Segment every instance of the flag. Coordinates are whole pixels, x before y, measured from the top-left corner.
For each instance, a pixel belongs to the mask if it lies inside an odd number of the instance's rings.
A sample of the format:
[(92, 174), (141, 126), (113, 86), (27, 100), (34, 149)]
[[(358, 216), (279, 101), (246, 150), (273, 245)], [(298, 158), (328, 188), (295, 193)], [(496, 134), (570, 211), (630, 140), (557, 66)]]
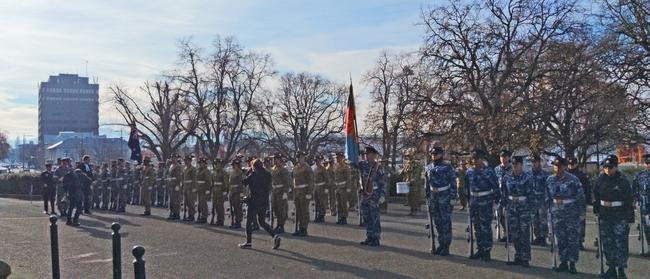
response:
[(345, 155), (347, 160), (350, 161), (353, 166), (356, 166), (359, 160), (359, 143), (357, 127), (357, 123), (356, 114), (353, 91), (353, 86), (351, 81), (349, 90), (349, 94), (347, 104), (347, 108), (345, 118), (346, 147)]
[(139, 136), (138, 131), (134, 123), (131, 126), (131, 130), (128, 142), (128, 146), (131, 151), (131, 155), (129, 159), (137, 161), (139, 165), (140, 164), (142, 163), (142, 157), (139, 139)]

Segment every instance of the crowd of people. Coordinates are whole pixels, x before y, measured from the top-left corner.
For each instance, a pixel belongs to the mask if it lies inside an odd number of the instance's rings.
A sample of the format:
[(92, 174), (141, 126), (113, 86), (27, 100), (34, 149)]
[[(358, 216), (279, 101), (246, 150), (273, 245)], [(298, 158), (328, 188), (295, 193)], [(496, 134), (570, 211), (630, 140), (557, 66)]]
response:
[[(210, 169), (207, 158), (196, 159), (190, 155), (182, 158), (176, 155), (154, 168), (149, 157), (145, 157), (142, 164), (132, 168), (129, 163), (119, 159), (99, 168), (90, 163), (90, 157), (86, 156), (72, 168), (69, 157), (58, 160), (56, 169), (49, 163), (42, 174), (45, 214), (55, 214), (54, 202), (62, 216), (68, 216), (67, 224), (78, 226), (80, 213), (91, 214), (91, 210), (108, 210), (124, 212), (127, 204), (143, 204), (145, 216), (151, 215), (151, 205), (169, 208), (169, 219), (208, 224), (223, 226), (228, 211), (231, 229), (239, 229), (246, 214), (246, 241), (238, 246), (245, 249), (252, 247), (251, 237), (252, 231), (262, 228), (274, 239), (274, 248), (278, 249), (289, 215), (289, 199), (295, 203), (295, 237), (307, 237), (309, 222), (323, 223), (328, 210), (331, 216), (337, 216), (337, 224), (347, 225), (348, 212), (357, 210), (366, 229), (366, 238), (361, 245), (379, 246), (381, 237), (380, 206), (385, 203), (387, 177), (381, 163), (377, 161), (377, 150), (368, 146), (358, 164), (349, 163), (342, 152), (329, 157), (319, 155), (308, 158), (308, 154), (299, 151), (295, 156), (295, 167), (286, 168), (286, 159), (282, 154), (261, 158), (249, 157), (244, 163), (241, 154), (229, 162), (231, 167), (226, 169), (223, 160), (215, 159)], [(650, 194), (646, 189), (650, 181), (650, 155), (644, 156), (647, 169), (641, 172), (630, 182), (618, 169), (618, 158), (611, 154), (602, 163), (603, 171), (591, 186), (588, 176), (579, 169), (576, 158), (556, 158), (552, 161), (553, 173), (544, 170), (541, 156), (531, 154), (532, 170), (524, 170), (524, 156), (514, 156), (505, 149), (500, 154), (500, 164), (494, 169), (487, 166), (484, 152), (475, 149), (469, 161), (461, 163), (458, 170), (444, 159), (444, 151), (440, 146), (430, 149), (430, 162), (426, 166), (409, 154), (399, 177), (409, 184), (408, 204), (412, 207), (409, 215), (415, 215), (421, 206), (420, 191), (424, 189), (427, 208), (440, 245), (431, 253), (442, 256), (448, 255), (452, 237), (452, 213), (456, 200), (460, 198), (461, 210), (469, 209), (470, 258), (489, 261), (494, 238), (492, 224), (495, 219), (497, 240), (514, 245), (514, 258), (511, 262), (508, 250), (508, 264), (530, 267), (531, 245), (551, 246), (560, 263), (553, 268), (557, 271), (575, 274), (580, 249), (584, 249), (587, 204), (591, 204), (598, 221), (602, 250), (609, 268), (604, 275), (609, 278), (626, 278), (630, 223), (635, 223), (635, 206), (639, 203), (646, 238), (650, 236), (650, 224), (647, 220), (650, 209), (646, 202)], [(212, 209), (208, 209), (208, 201), (212, 201)], [(315, 219), (309, 220), (311, 210)]]

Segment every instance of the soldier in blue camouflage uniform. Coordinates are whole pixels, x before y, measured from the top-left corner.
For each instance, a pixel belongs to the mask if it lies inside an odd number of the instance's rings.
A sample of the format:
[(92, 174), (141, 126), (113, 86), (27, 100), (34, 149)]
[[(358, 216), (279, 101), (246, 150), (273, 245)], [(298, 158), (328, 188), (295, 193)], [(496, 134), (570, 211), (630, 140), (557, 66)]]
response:
[(618, 169), (618, 158), (614, 155), (609, 155), (603, 163), (603, 173), (600, 174), (593, 190), (595, 201), (593, 205), (593, 210), (600, 220), (600, 229), (603, 251), (608, 269), (603, 278), (627, 278), (624, 269), (626, 268), (629, 254), (629, 233), (630, 227), (629, 223), (635, 223), (633, 191), (631, 186), (627, 179)]
[(585, 200), (583, 189), (578, 178), (566, 171), (567, 162), (564, 158), (558, 157), (553, 162), (555, 174), (548, 177), (547, 182), (548, 197), (547, 202), (550, 206), (551, 216), (560, 259), (562, 263), (554, 270), (558, 272), (564, 272), (568, 271), (573, 274), (576, 274), (575, 264), (578, 260), (579, 256), (580, 238), (580, 215), (584, 206)]
[(430, 152), (432, 161), (426, 168), (425, 174), (426, 176), (426, 187), (425, 191), (428, 202), (428, 209), (433, 219), (438, 236), (439, 247), (433, 253), (438, 255), (445, 256), (449, 255), (449, 248), (452, 238), (452, 225), (451, 216), (453, 209), (452, 200), (456, 199), (457, 195), (456, 180), (456, 173), (454, 169), (450, 164), (443, 161), (444, 150), (440, 147), (433, 147)]
[(586, 216), (587, 204), (592, 205), (591, 197), (592, 195), (590, 178), (579, 168), (577, 158), (572, 157), (567, 159), (567, 172), (572, 174), (578, 178), (582, 186), (583, 190), (585, 194), (585, 203), (584, 207), (580, 216), (581, 224), (581, 230), (580, 249), (584, 251), (584, 242), (586, 234)]
[(379, 151), (369, 145), (366, 149), (366, 160), (359, 162), (359, 168), (362, 182), (361, 201), (361, 210), (366, 228), (366, 239), (360, 243), (363, 245), (380, 246), (380, 241), (381, 228), (380, 221), (380, 204), (385, 203), (385, 190), (384, 171), (381, 165), (375, 159)]
[(477, 251), (471, 254), (470, 259), (482, 259), (488, 262), (491, 258), (490, 253), (493, 242), (493, 237), (491, 224), (494, 217), (494, 204), (500, 200), (500, 192), (498, 186), (497, 177), (492, 169), (484, 165), (484, 152), (480, 150), (475, 150), (472, 155), (473, 167), (467, 170), (465, 178), (465, 186), (469, 188), (470, 192), (469, 209), (474, 229), (474, 233), (477, 244)]
[[(512, 166), (510, 162), (510, 156), (513, 154), (508, 150), (500, 150), (499, 156), (500, 160), (500, 164), (494, 170), (496, 175), (498, 179), (498, 185), (502, 196), (505, 187), (504, 183), (504, 179), (506, 175), (510, 175), (512, 172)], [(505, 224), (505, 219), (504, 210), (503, 206), (499, 205), (497, 209), (497, 217), (501, 228), (496, 228), (499, 230), (506, 231)], [(505, 243), (506, 237), (504, 232), (504, 235), (498, 240)], [(499, 235), (499, 232), (496, 233)]]
[(639, 202), (639, 208), (642, 220), (641, 222), (644, 226), (644, 228), (646, 244), (648, 244), (648, 252), (647, 252), (642, 256), (650, 257), (650, 244), (647, 243), (650, 236), (650, 168), (650, 154), (646, 154), (643, 156), (644, 160), (646, 169), (638, 173), (635, 178), (633, 184), (633, 190), (635, 191), (636, 197)]
[(548, 207), (546, 201), (546, 180), (550, 174), (546, 171), (542, 169), (541, 158), (539, 154), (535, 154), (531, 156), (532, 166), (531, 175), (533, 186), (533, 190), (535, 194), (535, 199), (529, 204), (532, 206), (533, 220), (533, 231), (535, 238), (532, 244), (535, 245), (546, 246), (547, 242), (546, 239), (548, 235)]
[(510, 265), (520, 265), (524, 267), (529, 267), (529, 262), (531, 257), (530, 234), (530, 226), (532, 218), (532, 212), (535, 206), (536, 194), (534, 187), (533, 178), (531, 174), (523, 171), (523, 156), (515, 156), (514, 159), (512, 174), (506, 175), (504, 179), (505, 192), (508, 196), (503, 196), (501, 202), (507, 213), (508, 229), (508, 234), (511, 238), (510, 241), (514, 244), (515, 252), (515, 257), (513, 262), (509, 262)]

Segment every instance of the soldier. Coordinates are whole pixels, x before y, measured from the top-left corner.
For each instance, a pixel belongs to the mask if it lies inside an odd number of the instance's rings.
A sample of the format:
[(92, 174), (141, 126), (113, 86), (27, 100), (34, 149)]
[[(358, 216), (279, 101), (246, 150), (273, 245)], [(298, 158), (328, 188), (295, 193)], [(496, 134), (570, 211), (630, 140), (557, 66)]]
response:
[[(506, 175), (512, 174), (512, 166), (510, 163), (510, 156), (512, 155), (510, 151), (505, 149), (500, 151), (499, 157), (500, 159), (500, 165), (495, 168), (495, 173), (498, 179), (498, 183), (500, 191), (504, 191), (503, 181)], [(506, 230), (505, 225), (504, 209), (500, 204), (497, 209), (497, 216), (500, 227), (498, 230), (501, 229), (504, 231)], [(504, 242), (507, 240), (505, 235), (498, 240)], [(498, 231), (496, 235), (501, 235)], [(502, 192), (501, 195), (505, 195)]]
[(274, 230), (274, 234), (279, 234), (284, 233), (284, 225), (288, 216), (288, 192), (292, 187), (292, 183), (289, 171), (285, 168), (282, 154), (274, 154), (274, 166), (271, 171), (272, 179), (272, 206), (273, 214), (277, 219), (277, 226)]
[[(456, 173), (453, 166), (443, 161), (444, 151), (442, 147), (433, 147), (430, 152), (432, 162), (426, 168), (425, 174), (426, 176), (426, 196), (428, 200), (428, 209), (433, 219), (438, 235), (439, 247), (433, 253), (437, 255), (445, 256), (449, 255), (449, 248), (452, 238), (452, 225), (451, 216), (453, 209), (452, 201), (456, 198), (457, 194), (456, 181)], [(412, 176), (420, 176), (419, 172), (418, 174)]]
[(353, 212), (357, 210), (357, 206), (359, 201), (358, 189), (361, 189), (360, 184), (360, 174), (357, 167), (349, 163), (349, 165), (351, 172), (351, 179), (349, 187), (347, 190), (348, 202), (348, 210)]
[(302, 151), (298, 151), (296, 155), (297, 163), (293, 170), (294, 200), (296, 215), (296, 220), (295, 224), (298, 229), (293, 234), (293, 236), (299, 236), (303, 237), (307, 236), (307, 232), (310, 215), (309, 204), (312, 197), (314, 186), (314, 175), (311, 167), (305, 162), (306, 153)]
[(585, 195), (586, 204), (585, 203), (580, 216), (581, 225), (580, 230), (581, 234), (580, 245), (580, 249), (584, 251), (584, 242), (586, 231), (586, 216), (587, 204), (592, 204), (591, 199), (591, 183), (589, 177), (583, 172), (579, 169), (577, 159), (572, 157), (572, 158), (567, 159), (568, 168), (567, 166), (567, 172), (572, 174), (578, 178), (583, 188)]
[(122, 159), (118, 159), (118, 167), (117, 176), (118, 174), (117, 184), (119, 185), (118, 190), (118, 198), (117, 213), (124, 212), (129, 198), (128, 193), (129, 195), (130, 179), (130, 163), (126, 162)]
[(243, 191), (243, 186), (242, 182), (244, 178), (243, 173), (241, 167), (241, 163), (239, 159), (235, 159), (231, 161), (232, 171), (228, 177), (229, 195), (229, 201), (231, 208), (231, 214), (234, 214), (234, 223), (231, 223), (230, 228), (233, 229), (237, 229), (241, 228), (241, 224), (243, 217), (243, 212), (242, 208), (241, 199)]
[(191, 155), (187, 155), (184, 159), (185, 167), (183, 170), (183, 182), (184, 204), (187, 215), (184, 221), (194, 221), (196, 197), (197, 197), (196, 176), (196, 168), (192, 164), (193, 158)]
[(328, 193), (328, 176), (327, 171), (323, 164), (324, 157), (322, 155), (318, 155), (316, 158), (314, 173), (314, 189), (315, 211), (316, 212), (315, 216), (314, 223), (324, 223), (327, 205)]
[(65, 175), (69, 172), (69, 158), (58, 158), (57, 161), (58, 167), (54, 172), (53, 177), (56, 183), (57, 191), (57, 207), (61, 216), (62, 217), (67, 215), (67, 206), (66, 191), (63, 185), (63, 179)]
[[(52, 214), (52, 215), (56, 214), (54, 205), (56, 196), (56, 184), (54, 178), (54, 174), (52, 170), (52, 163), (46, 163), (45, 166), (46, 170), (41, 173), (40, 177), (43, 188), (42, 188), (44, 208), (44, 214)], [(50, 211), (48, 210), (48, 201), (52, 210)]]
[(404, 181), (409, 183), (408, 204), (410, 208), (409, 216), (415, 216), (419, 210), (420, 206), (420, 189), (423, 188), (422, 173), (422, 168), (417, 160), (414, 159), (412, 154), (406, 154), (406, 162), (403, 169), (401, 170), (400, 175)]
[(223, 164), (221, 159), (215, 159), (214, 164), (213, 184), (212, 197), (212, 204), (213, 210), (212, 215), (216, 214), (217, 219), (216, 226), (224, 226), (225, 212), (224, 208), (225, 204), (225, 197), (227, 196), (229, 188), (228, 185), (228, 176), (223, 168)]
[(349, 191), (351, 187), (351, 170), (347, 163), (345, 162), (345, 158), (343, 152), (337, 152), (336, 155), (336, 163), (334, 169), (334, 181), (336, 196), (336, 202), (337, 206), (338, 218), (336, 224), (340, 224), (342, 225), (347, 224), (348, 210), (348, 201), (347, 196)]
[(457, 194), (458, 192), (459, 201), (462, 207), (459, 211), (465, 211), (465, 209), (467, 205), (467, 201), (469, 197), (467, 197), (467, 192), (465, 186), (465, 178), (467, 170), (467, 165), (468, 163), (464, 160), (462, 160), (457, 171), (457, 181), (458, 189)]
[(599, 175), (594, 188), (594, 195), (595, 201), (593, 209), (594, 212), (600, 220), (600, 229), (602, 240), (603, 253), (605, 256), (608, 269), (604, 276), (606, 278), (627, 278), (624, 271), (627, 267), (627, 263), (629, 255), (629, 233), (630, 227), (629, 223), (635, 223), (633, 191), (625, 175), (618, 171), (618, 158), (614, 155), (609, 155), (603, 163), (603, 173)]
[[(84, 214), (90, 215), (92, 214), (90, 210), (92, 206), (92, 184), (90, 185), (85, 185), (82, 189), (83, 198), (82, 200), (83, 204)], [(90, 155), (84, 155), (82, 160), (79, 164), (81, 171), (84, 172), (89, 179), (94, 180), (94, 167), (91, 163)]]
[(511, 174), (505, 176), (504, 180), (505, 192), (507, 196), (502, 196), (501, 203), (507, 213), (508, 229), (507, 234), (511, 237), (510, 241), (514, 243), (515, 253), (515, 257), (513, 262), (508, 262), (509, 265), (519, 265), (528, 268), (531, 257), (530, 234), (530, 226), (532, 218), (532, 210), (534, 206), (536, 195), (531, 174), (524, 172), (523, 167), (524, 158), (521, 156), (514, 156), (513, 170)]
[[(633, 187), (637, 196), (637, 200), (639, 201), (639, 207), (641, 222), (639, 224), (644, 226), (643, 230), (645, 233), (646, 244), (648, 245), (648, 252), (641, 256), (650, 257), (650, 243), (648, 243), (648, 239), (650, 239), (650, 193), (650, 154), (646, 154), (643, 156), (645, 165), (645, 169), (637, 174), (635, 178), (633, 183)], [(642, 246), (645, 243), (641, 243)]]
[(110, 201), (110, 173), (108, 167), (108, 163), (103, 163), (99, 178), (100, 183), (101, 199), (101, 207), (99, 207), (103, 210), (108, 210), (108, 205)]
[(86, 181), (83, 177), (87, 178), (80, 169), (76, 169), (73, 171), (69, 171), (64, 175), (63, 180), (64, 187), (66, 188), (68, 198), (70, 202), (68, 209), (67, 216), (67, 225), (78, 226), (80, 225), (78, 220), (81, 212), (83, 209), (83, 205), (82, 201), (83, 197), (82, 188)]
[[(207, 158), (198, 158), (198, 164), (199, 166), (196, 172), (196, 194), (198, 198), (198, 215), (196, 223), (201, 224), (207, 223), (208, 209), (207, 200), (210, 195), (212, 188), (212, 174), (207, 166)], [(223, 200), (221, 206), (223, 209)], [(219, 194), (222, 195), (221, 191)], [(221, 196), (221, 201), (223, 198)]]
[(491, 260), (491, 250), (493, 242), (493, 236), (491, 224), (494, 217), (493, 205), (500, 200), (500, 191), (496, 175), (492, 169), (484, 165), (484, 152), (480, 150), (473, 150), (472, 157), (473, 167), (468, 168), (465, 179), (465, 186), (469, 188), (470, 193), (469, 208), (469, 212), (474, 228), (474, 236), (477, 242), (477, 252), (471, 251), (470, 259), (481, 259), (485, 261)]
[(164, 207), (165, 191), (165, 187), (166, 165), (165, 161), (159, 161), (156, 176), (157, 176), (156, 181), (155, 190), (153, 196), (154, 206), (159, 207)]
[(532, 164), (531, 176), (535, 198), (530, 202), (532, 207), (533, 221), (533, 230), (535, 238), (532, 244), (535, 245), (539, 245), (545, 247), (547, 243), (546, 239), (549, 233), (547, 218), (548, 214), (547, 192), (546, 181), (550, 173), (542, 169), (541, 157), (538, 153), (530, 157)]
[(151, 192), (152, 192), (156, 177), (155, 175), (155, 171), (153, 167), (150, 163), (151, 161), (150, 157), (145, 156), (143, 160), (144, 166), (141, 168), (140, 173), (141, 181), (137, 183), (139, 184), (142, 190), (141, 192), (142, 196), (143, 204), (145, 208), (144, 212), (142, 216), (151, 216)]
[(578, 274), (575, 265), (579, 258), (580, 218), (581, 213), (584, 206), (584, 194), (579, 179), (565, 170), (567, 163), (564, 158), (558, 157), (553, 162), (555, 174), (548, 177), (546, 182), (548, 194), (547, 200), (548, 204), (552, 204), (550, 210), (555, 236), (555, 241), (557, 241), (558, 253), (562, 263), (554, 270), (558, 272), (564, 272), (568, 271), (573, 274)]
[(143, 197), (142, 194), (143, 190), (141, 185), (142, 177), (143, 165), (136, 165), (132, 169), (129, 162), (126, 163), (127, 175), (127, 179), (126, 179), (128, 187), (128, 194), (129, 204), (136, 205), (141, 205), (143, 201)]
[(361, 195), (362, 199), (360, 208), (366, 228), (366, 239), (359, 244), (363, 245), (376, 246), (380, 245), (381, 226), (380, 221), (380, 204), (385, 203), (385, 182), (384, 171), (381, 165), (375, 159), (379, 152), (373, 146), (367, 146), (365, 150), (366, 152), (366, 160), (359, 162), (359, 169), (361, 174), (362, 186), (362, 190)]
[(336, 193), (335, 189), (336, 187), (334, 179), (334, 161), (330, 156), (325, 162), (326, 174), (328, 178), (328, 184), (327, 182), (326, 192), (328, 199), (328, 207), (330, 211), (330, 216), (336, 216), (337, 214)]
[(119, 176), (119, 171), (118, 162), (119, 161), (115, 160), (111, 162), (110, 177), (110, 205), (109, 210), (113, 211), (117, 211), (117, 206), (119, 194), (121, 186), (121, 180)]
[(170, 203), (169, 207), (170, 209), (169, 220), (180, 220), (180, 211), (181, 201), (182, 195), (181, 188), (183, 177), (183, 168), (180, 160), (180, 156), (176, 155), (172, 155), (172, 162), (169, 168), (169, 175), (167, 183), (168, 189), (169, 194), (170, 192)]
[(101, 173), (100, 165), (93, 165), (93, 173), (92, 194), (92, 208), (95, 209), (100, 209), (101, 198), (102, 184), (100, 175)]

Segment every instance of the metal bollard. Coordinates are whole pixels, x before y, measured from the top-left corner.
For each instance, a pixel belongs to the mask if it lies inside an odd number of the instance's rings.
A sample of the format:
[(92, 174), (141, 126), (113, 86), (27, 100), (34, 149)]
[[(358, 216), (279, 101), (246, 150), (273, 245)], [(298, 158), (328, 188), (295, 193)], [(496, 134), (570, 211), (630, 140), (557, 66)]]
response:
[(59, 256), (58, 233), (58, 227), (56, 223), (58, 219), (56, 215), (51, 215), (49, 219), (51, 224), (50, 225), (51, 250), (52, 274), (52, 278), (56, 279), (60, 279)]
[(121, 225), (116, 222), (112, 222), (111, 229), (113, 230), (112, 237), (112, 245), (113, 267), (113, 279), (121, 279), (121, 235), (119, 232)]
[(135, 279), (144, 279), (146, 278), (145, 269), (145, 262), (143, 258), (145, 252), (145, 248), (141, 246), (134, 246), (132, 250), (132, 253), (135, 258), (133, 262)]

